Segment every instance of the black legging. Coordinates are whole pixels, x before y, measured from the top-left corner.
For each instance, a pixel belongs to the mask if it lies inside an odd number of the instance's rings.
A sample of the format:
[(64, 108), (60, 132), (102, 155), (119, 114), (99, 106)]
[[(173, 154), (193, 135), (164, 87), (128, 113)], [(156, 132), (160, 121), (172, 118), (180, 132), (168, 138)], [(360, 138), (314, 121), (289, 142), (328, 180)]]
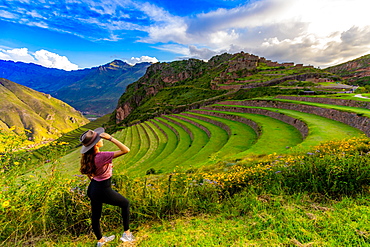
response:
[(124, 231), (129, 230), (129, 217), (130, 213), (129, 208), (129, 200), (124, 197), (120, 194), (111, 188), (111, 178), (99, 182), (93, 179), (91, 181), (88, 188), (87, 194), (91, 200), (92, 220), (92, 228), (94, 233), (98, 240), (102, 239), (102, 235), (100, 225), (100, 221), (102, 210), (102, 204), (104, 203), (112, 205), (121, 207), (122, 210), (121, 213), (123, 221)]

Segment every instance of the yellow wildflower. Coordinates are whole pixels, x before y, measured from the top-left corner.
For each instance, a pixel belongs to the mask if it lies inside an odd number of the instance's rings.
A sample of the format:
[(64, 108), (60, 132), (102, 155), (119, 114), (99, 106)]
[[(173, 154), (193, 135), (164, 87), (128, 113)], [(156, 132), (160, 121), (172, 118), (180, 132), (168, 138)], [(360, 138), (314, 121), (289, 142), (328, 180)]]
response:
[(10, 203), (10, 201), (8, 200), (2, 203), (2, 207), (5, 208), (9, 207)]

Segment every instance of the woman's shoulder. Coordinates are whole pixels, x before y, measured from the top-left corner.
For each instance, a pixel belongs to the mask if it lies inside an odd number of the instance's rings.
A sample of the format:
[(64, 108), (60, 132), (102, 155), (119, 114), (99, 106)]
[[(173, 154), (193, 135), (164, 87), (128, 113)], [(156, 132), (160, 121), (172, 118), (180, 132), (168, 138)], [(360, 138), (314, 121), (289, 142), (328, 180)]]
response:
[(114, 154), (114, 152), (100, 152), (96, 154), (95, 159), (95, 163), (101, 163), (99, 162), (105, 163), (109, 162), (110, 163), (113, 158)]
[(112, 151), (102, 151), (97, 153), (96, 152), (96, 156), (109, 156), (114, 154), (114, 152)]

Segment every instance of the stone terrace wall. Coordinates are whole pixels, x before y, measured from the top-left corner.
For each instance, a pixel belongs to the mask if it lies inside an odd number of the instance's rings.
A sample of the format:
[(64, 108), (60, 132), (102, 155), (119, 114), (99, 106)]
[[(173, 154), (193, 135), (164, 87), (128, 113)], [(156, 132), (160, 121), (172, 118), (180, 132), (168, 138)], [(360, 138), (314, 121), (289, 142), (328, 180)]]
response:
[[(190, 136), (191, 141), (195, 140), (194, 139), (194, 136), (192, 131), (187, 127), (183, 124), (172, 119), (167, 117), (168, 116), (161, 116), (164, 118), (179, 126), (183, 129), (184, 129), (186, 133)], [(173, 117), (172, 115), (171, 117)]]
[(261, 133), (261, 129), (259, 125), (255, 122), (249, 119), (235, 115), (230, 114), (226, 114), (218, 112), (205, 111), (199, 110), (195, 110), (191, 112), (193, 112), (201, 114), (204, 114), (219, 117), (234, 121), (240, 122), (249, 126), (254, 130), (258, 137), (259, 137)]
[(319, 73), (308, 73), (306, 74), (296, 75), (286, 76), (282, 78), (277, 78), (269, 81), (257, 83), (252, 83), (244, 85), (240, 88), (248, 89), (252, 88), (270, 86), (274, 86), (286, 81), (291, 80), (306, 81), (307, 79), (314, 78), (318, 78), (323, 76), (325, 74)]
[(276, 98), (293, 100), (310, 102), (326, 104), (337, 105), (355, 107), (370, 109), (370, 102), (358, 101), (352, 100), (338, 99), (334, 99), (315, 97), (307, 97), (287, 96), (277, 96)]
[(231, 102), (222, 102), (222, 104), (229, 104), (250, 106), (257, 107), (270, 107), (282, 109), (286, 109), (318, 115), (323, 117), (341, 122), (363, 131), (370, 138), (370, 119), (366, 117), (360, 116), (355, 113), (346, 112), (337, 110), (322, 108), (314, 106), (304, 105), (274, 101), (270, 101), (266, 100), (267, 101), (259, 100), (253, 101), (246, 100), (248, 101)]
[(138, 124), (137, 127), (143, 129), (141, 130), (145, 133), (144, 134), (149, 141), (150, 139), (149, 135), (147, 131), (142, 124)]
[(159, 122), (164, 125), (170, 129), (174, 132), (178, 139), (179, 140), (180, 138), (179, 133), (174, 127), (163, 121), (158, 119), (153, 119), (158, 122)]
[[(256, 114), (263, 115), (277, 119), (295, 127), (301, 134), (304, 140), (306, 138), (309, 132), (308, 126), (302, 121), (286, 115), (281, 113), (271, 111), (262, 109), (254, 108), (246, 108), (227, 106), (211, 106), (209, 107), (204, 107), (204, 109), (215, 110), (220, 111), (226, 111), (243, 113)], [(242, 105), (242, 101), (234, 102), (236, 101), (227, 101), (223, 102), (220, 102), (220, 104), (238, 105)]]
[(216, 126), (221, 128), (225, 130), (228, 134), (229, 137), (231, 134), (231, 130), (229, 126), (221, 122), (210, 119), (209, 118), (196, 115), (185, 113), (180, 113), (183, 115), (194, 118), (216, 125)]
[[(262, 109), (254, 108), (246, 108), (227, 106), (211, 106), (209, 107), (205, 107), (201, 109), (203, 109), (219, 111), (223, 111), (236, 112), (244, 113), (257, 114), (266, 116), (271, 117), (293, 126), (295, 128), (300, 132), (304, 140), (307, 136), (309, 131), (307, 126), (306, 123), (298, 119), (290, 117), (281, 113)], [(235, 102), (233, 101), (223, 101), (225, 102), (220, 102), (220, 104), (227, 104), (231, 105), (233, 102), (235, 106), (237, 102), (238, 103), (242, 101)]]
[(158, 131), (161, 131), (164, 136), (168, 139), (168, 136), (166, 132), (160, 127), (159, 126), (155, 121), (154, 119), (150, 119), (149, 121), (158, 129), (160, 130)]
[(210, 133), (209, 129), (202, 125), (192, 120), (181, 116), (175, 115), (170, 115), (176, 118), (180, 119), (194, 125), (195, 126), (201, 129), (207, 134), (208, 138), (212, 137), (211, 136), (211, 131)]
[(146, 128), (150, 129), (153, 133), (155, 140), (156, 138), (157, 143), (159, 143), (159, 137), (153, 128), (146, 122), (142, 123), (146, 126)]

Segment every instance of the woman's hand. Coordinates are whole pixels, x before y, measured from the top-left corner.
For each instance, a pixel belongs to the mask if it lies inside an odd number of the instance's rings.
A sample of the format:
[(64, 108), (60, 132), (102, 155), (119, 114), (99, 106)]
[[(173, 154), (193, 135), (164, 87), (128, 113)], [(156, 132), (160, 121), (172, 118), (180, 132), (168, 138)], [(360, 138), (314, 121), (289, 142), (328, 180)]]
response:
[(110, 137), (112, 136), (107, 133), (102, 133), (101, 132), (100, 137), (106, 140), (111, 140), (112, 137)]
[(119, 151), (115, 151), (114, 154), (113, 158), (119, 157), (120, 156), (129, 152), (130, 150), (129, 148), (118, 140), (114, 138), (110, 135), (106, 133), (101, 133), (100, 136), (102, 138), (110, 141), (116, 145), (120, 150)]

